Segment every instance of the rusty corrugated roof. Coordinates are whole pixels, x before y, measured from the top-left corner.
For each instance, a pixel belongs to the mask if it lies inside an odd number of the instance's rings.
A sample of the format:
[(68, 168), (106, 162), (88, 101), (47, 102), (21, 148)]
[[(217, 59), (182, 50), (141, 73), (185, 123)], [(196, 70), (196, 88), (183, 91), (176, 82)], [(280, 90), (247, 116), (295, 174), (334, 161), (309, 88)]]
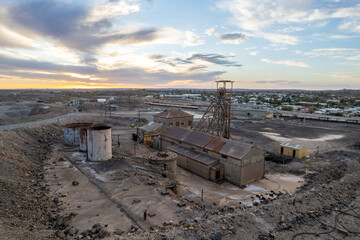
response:
[(172, 109), (167, 109), (164, 111), (156, 114), (153, 116), (164, 118), (180, 118), (186, 117), (190, 117), (194, 116), (190, 114), (181, 110), (182, 109), (178, 109), (170, 108)]
[(196, 161), (211, 167), (211, 166), (215, 165), (219, 163), (219, 160), (215, 158), (208, 155), (197, 152), (193, 150), (182, 147), (178, 145), (173, 145), (167, 148), (169, 150), (178, 154), (181, 155), (185, 156)]
[(241, 159), (255, 146), (233, 140), (210, 135), (202, 132), (190, 130), (178, 127), (170, 126), (163, 130), (159, 135), (164, 136), (187, 143), (213, 151), (217, 152), (221, 154), (236, 158)]

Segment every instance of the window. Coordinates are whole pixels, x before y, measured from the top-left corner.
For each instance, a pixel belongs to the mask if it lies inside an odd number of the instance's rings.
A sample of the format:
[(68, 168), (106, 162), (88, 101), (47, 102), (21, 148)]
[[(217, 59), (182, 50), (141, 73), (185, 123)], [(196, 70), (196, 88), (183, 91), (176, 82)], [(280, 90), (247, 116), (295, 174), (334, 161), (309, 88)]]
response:
[(190, 119), (188, 122), (188, 126), (191, 126), (192, 125), (192, 121)]
[(170, 122), (170, 125), (173, 125), (173, 122)]
[(195, 148), (194, 147), (190, 147), (192, 148), (190, 149), (195, 151)]
[(284, 147), (281, 147), (281, 154), (285, 153), (284, 152)]
[(208, 153), (208, 149), (203, 148), (203, 152)]
[(183, 121), (182, 123), (181, 121), (181, 125), (184, 125)]
[(176, 126), (179, 126), (179, 122), (176, 122)]
[(221, 157), (227, 159), (227, 155), (221, 154)]

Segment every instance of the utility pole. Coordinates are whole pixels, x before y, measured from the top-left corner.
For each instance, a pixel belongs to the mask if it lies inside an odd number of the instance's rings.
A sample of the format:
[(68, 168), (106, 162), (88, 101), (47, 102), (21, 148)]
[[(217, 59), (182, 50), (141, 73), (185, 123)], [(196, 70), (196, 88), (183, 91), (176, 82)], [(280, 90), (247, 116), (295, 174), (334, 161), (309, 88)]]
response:
[(105, 105), (104, 109), (105, 115), (105, 120), (106, 118), (106, 102), (104, 102), (104, 107)]
[(138, 110), (138, 127), (140, 127), (140, 107)]

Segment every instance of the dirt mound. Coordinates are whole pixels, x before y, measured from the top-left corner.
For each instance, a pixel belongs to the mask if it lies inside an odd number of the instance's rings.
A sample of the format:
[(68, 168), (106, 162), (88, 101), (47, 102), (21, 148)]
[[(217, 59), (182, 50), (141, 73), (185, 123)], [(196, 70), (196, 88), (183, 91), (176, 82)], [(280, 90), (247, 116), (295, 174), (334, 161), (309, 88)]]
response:
[(47, 190), (44, 181), (44, 176), (43, 163), (50, 151), (49, 145), (59, 133), (58, 128), (55, 126), (38, 129), (32, 129), (3, 132), (0, 132), (0, 154), (1, 158), (0, 165), (0, 211), (2, 214), (0, 216), (0, 236), (10, 236), (19, 239), (47, 239), (52, 238), (52, 233), (48, 228), (50, 222), (48, 216), (53, 213), (59, 211), (58, 206), (47, 194)]
[(29, 114), (29, 116), (31, 116), (41, 114), (45, 114), (51, 112), (51, 109), (49, 107), (45, 107), (40, 106), (36, 107), (32, 108), (32, 109)]

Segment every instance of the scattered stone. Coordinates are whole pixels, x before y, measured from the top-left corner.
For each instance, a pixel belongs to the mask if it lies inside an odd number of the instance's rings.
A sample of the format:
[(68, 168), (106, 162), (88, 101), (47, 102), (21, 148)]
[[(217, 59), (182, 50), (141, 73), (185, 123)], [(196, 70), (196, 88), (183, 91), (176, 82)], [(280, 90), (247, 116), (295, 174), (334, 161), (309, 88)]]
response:
[(186, 206), (186, 203), (180, 202), (181, 203), (177, 203), (178, 208), (179, 207), (183, 207)]
[(61, 238), (59, 239), (64, 239), (66, 235), (65, 234), (63, 231), (57, 231), (56, 236), (57, 234), (57, 237)]
[(74, 182), (73, 180), (72, 185), (75, 186), (79, 185), (79, 182), (75, 181)]
[(119, 236), (120, 236), (125, 232), (119, 229), (115, 229), (114, 234), (118, 235)]
[(161, 191), (161, 195), (169, 195), (169, 192), (167, 191)]
[(93, 228), (97, 228), (101, 227), (101, 223), (96, 223), (91, 227)]
[(156, 216), (156, 213), (148, 213), (149, 218), (150, 217), (152, 217)]
[(133, 233), (137, 231), (138, 229), (138, 227), (134, 225), (131, 225), (130, 232), (131, 233)]
[(101, 228), (98, 234), (100, 238), (103, 238), (109, 235), (109, 234), (106, 228)]
[(217, 233), (213, 235), (212, 240), (221, 240), (222, 238), (222, 233), (221, 232), (217, 232)]

